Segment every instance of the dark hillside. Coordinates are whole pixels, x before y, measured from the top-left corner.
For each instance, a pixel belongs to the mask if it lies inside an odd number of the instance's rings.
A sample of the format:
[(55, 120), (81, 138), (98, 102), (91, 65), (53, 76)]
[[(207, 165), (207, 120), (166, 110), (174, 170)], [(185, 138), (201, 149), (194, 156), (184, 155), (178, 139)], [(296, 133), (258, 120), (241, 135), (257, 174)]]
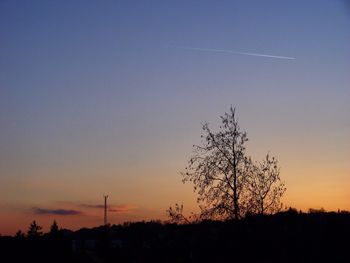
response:
[(350, 213), (299, 213), (291, 210), (271, 216), (251, 216), (239, 221), (228, 221), (224, 222), (212, 221), (206, 221), (196, 224), (183, 225), (169, 224), (162, 224), (158, 222), (141, 222), (79, 230), (75, 232), (61, 230), (54, 235), (48, 233), (38, 237), (0, 237), (0, 244), (2, 257), (8, 260), (4, 262), (220, 262), (229, 260), (233, 262), (350, 262), (350, 257), (348, 252), (350, 245)]

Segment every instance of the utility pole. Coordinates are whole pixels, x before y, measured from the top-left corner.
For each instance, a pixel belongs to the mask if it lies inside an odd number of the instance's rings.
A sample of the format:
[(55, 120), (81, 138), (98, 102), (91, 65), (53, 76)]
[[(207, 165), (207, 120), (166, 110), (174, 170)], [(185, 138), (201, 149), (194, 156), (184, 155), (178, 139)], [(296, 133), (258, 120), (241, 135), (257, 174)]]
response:
[(104, 196), (104, 225), (107, 226), (107, 201), (108, 195), (104, 195), (103, 198)]

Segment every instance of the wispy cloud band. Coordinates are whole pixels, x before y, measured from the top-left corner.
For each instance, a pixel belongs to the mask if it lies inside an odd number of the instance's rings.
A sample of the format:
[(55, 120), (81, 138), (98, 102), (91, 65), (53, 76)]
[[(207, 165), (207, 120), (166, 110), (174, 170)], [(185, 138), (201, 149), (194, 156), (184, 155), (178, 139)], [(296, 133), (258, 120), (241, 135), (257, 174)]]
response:
[(281, 56), (266, 54), (256, 53), (246, 52), (242, 52), (231, 50), (218, 49), (204, 48), (191, 47), (181, 46), (172, 46), (170, 47), (181, 49), (191, 50), (209, 52), (213, 52), (224, 53), (235, 54), (253, 56), (263, 57), (279, 59), (295, 60), (297, 58), (285, 56)]
[(82, 212), (77, 210), (59, 209), (46, 209), (34, 207), (35, 208), (32, 208), (33, 213), (37, 215), (59, 215), (64, 216), (73, 215), (77, 215), (82, 214)]
[(87, 204), (79, 204), (78, 206), (82, 208), (95, 209), (99, 209), (104, 208), (104, 205)]
[[(108, 206), (108, 210), (109, 212), (120, 213), (128, 213), (133, 212), (136, 208), (137, 210), (137, 206), (130, 204), (123, 204), (119, 205), (116, 205)], [(89, 209), (103, 209), (104, 207), (104, 205), (94, 204), (80, 204), (77, 206), (82, 208)]]

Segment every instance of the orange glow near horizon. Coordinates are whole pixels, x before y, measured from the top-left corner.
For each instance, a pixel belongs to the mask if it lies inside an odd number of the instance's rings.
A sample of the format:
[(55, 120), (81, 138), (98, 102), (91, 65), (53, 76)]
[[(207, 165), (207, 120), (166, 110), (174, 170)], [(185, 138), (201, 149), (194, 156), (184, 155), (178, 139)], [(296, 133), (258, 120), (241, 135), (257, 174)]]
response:
[[(171, 158), (153, 156), (161, 162), (158, 166), (149, 156), (132, 167), (124, 166), (107, 165), (100, 169), (101, 165), (93, 163), (82, 165), (78, 163), (70, 167), (53, 170), (32, 168), (28, 177), (19, 177), (15, 180), (9, 178), (3, 181), (0, 189), (6, 200), (13, 200), (1, 203), (0, 217), (1, 221), (0, 230), (1, 235), (13, 235), (19, 228), (25, 233), (31, 221), (35, 220), (44, 227), (44, 231), (48, 231), (54, 219), (58, 222), (60, 227), (77, 230), (82, 227), (91, 227), (101, 225), (103, 221), (103, 209), (94, 207), (103, 205), (102, 193), (108, 193), (110, 197), (108, 201), (111, 209), (118, 208), (120, 210), (109, 213), (109, 223), (118, 224), (128, 221), (153, 220), (166, 220), (165, 210), (176, 203), (182, 203), (186, 214), (197, 212), (196, 195), (193, 191), (191, 183), (182, 184), (180, 172), (186, 165), (187, 158), (180, 149)], [(309, 208), (323, 208), (327, 211), (350, 210), (350, 179), (348, 175), (350, 171), (346, 163), (341, 160), (331, 163), (325, 162), (326, 157), (321, 153), (318, 157), (315, 153), (312, 159), (307, 157), (312, 153), (312, 149), (294, 153), (294, 146), (278, 145), (267, 141), (259, 144), (255, 138), (250, 141), (248, 152), (254, 144), (258, 144), (252, 151), (254, 159), (260, 159), (263, 154), (262, 148), (266, 148), (270, 143), (276, 150), (281, 168), (281, 179), (285, 181), (287, 188), (283, 201), (285, 207), (293, 207), (307, 212)], [(79, 211), (81, 214), (65, 215), (45, 213), (39, 214), (33, 213), (35, 208), (50, 210), (61, 209)], [(21, 196), (27, 196), (24, 200)]]
[[(108, 221), (112, 224), (121, 224), (126, 221), (157, 220), (166, 220), (165, 210), (176, 202), (184, 204), (185, 213), (188, 214), (193, 211), (197, 212), (196, 196), (193, 192), (190, 184), (182, 184), (180, 174), (175, 172), (173, 176), (165, 177), (161, 175), (150, 175), (140, 178), (136, 181), (124, 181), (122, 185), (120, 181), (106, 178), (102, 181), (91, 178), (91, 181), (85, 180), (83, 187), (79, 181), (70, 180), (70, 187), (65, 189), (65, 199), (74, 201), (56, 201), (42, 202), (44, 196), (52, 195), (52, 200), (63, 200), (61, 193), (55, 193), (55, 189), (65, 186), (66, 178), (61, 178), (62, 182), (56, 181), (53, 188), (52, 182), (43, 180), (37, 181), (31, 178), (32, 182), (22, 181), (22, 185), (33, 189), (33, 193), (25, 189), (22, 191), (28, 191), (28, 197), (32, 195), (32, 201), (28, 198), (25, 203), (8, 204), (1, 209), (0, 216), (1, 220), (0, 231), (1, 235), (14, 235), (19, 229), (26, 232), (30, 223), (35, 219), (43, 228), (44, 232), (48, 232), (53, 220), (57, 221), (60, 227), (75, 230), (84, 227), (94, 227), (103, 224), (102, 194), (100, 199), (91, 199), (92, 194), (98, 197), (103, 188), (110, 194), (109, 205), (110, 211)], [(287, 191), (283, 199), (284, 207), (292, 207), (305, 212), (310, 208), (323, 208), (327, 211), (350, 210), (350, 195), (348, 190), (350, 186), (350, 180), (346, 176), (346, 169), (342, 174), (344, 179), (340, 181), (334, 180), (326, 175), (335, 168), (324, 169), (314, 168), (315, 174), (311, 175), (309, 167), (303, 171), (299, 170), (298, 176), (293, 176), (297, 171), (287, 171), (282, 167), (281, 177), (286, 183)], [(45, 213), (35, 214), (34, 208), (50, 210), (61, 209), (79, 211), (81, 214), (65, 215)], [(109, 187), (105, 187), (105, 180), (110, 180)], [(319, 181), (314, 178), (325, 178)], [(286, 166), (289, 162), (283, 162)], [(340, 179), (341, 171), (338, 171)], [(80, 200), (90, 200), (85, 202)], [(121, 201), (129, 201), (129, 203)]]

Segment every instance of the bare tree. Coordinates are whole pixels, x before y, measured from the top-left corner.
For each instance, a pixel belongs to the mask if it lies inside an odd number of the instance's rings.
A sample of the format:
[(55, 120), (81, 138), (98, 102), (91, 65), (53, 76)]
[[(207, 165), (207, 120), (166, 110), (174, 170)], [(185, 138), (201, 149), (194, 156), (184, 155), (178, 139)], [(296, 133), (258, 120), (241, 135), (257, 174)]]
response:
[(180, 205), (176, 203), (174, 208), (172, 207), (168, 207), (170, 208), (166, 210), (166, 213), (169, 218), (171, 223), (180, 223), (178, 224), (185, 223), (190, 223), (190, 220), (185, 217), (183, 213), (183, 206), (182, 204)]
[(221, 118), (221, 124), (219, 132), (213, 132), (209, 127), (208, 122), (202, 125), (203, 132), (201, 145), (194, 145), (193, 156), (189, 159), (189, 164), (184, 173), (182, 173), (183, 177), (183, 182), (189, 181), (194, 183), (194, 189), (198, 194), (198, 200), (201, 210), (201, 216), (204, 218), (239, 219), (244, 213), (244, 208), (240, 199), (244, 196), (246, 178), (248, 175), (250, 163), (250, 159), (246, 157), (244, 144), (248, 140), (246, 132), (240, 130), (235, 114), (235, 110), (231, 107), (229, 113), (225, 113)]
[(282, 209), (282, 204), (280, 200), (286, 190), (284, 183), (280, 180), (280, 169), (278, 166), (278, 160), (274, 157), (270, 157), (268, 153), (263, 161), (252, 166), (253, 171), (250, 173), (248, 186), (250, 195), (249, 204), (249, 212), (257, 214), (272, 214), (278, 212)]
[[(281, 205), (280, 200), (285, 191), (284, 185), (280, 180), (277, 159), (267, 156), (263, 162), (256, 164), (252, 162), (251, 158), (247, 156), (246, 151), (245, 144), (248, 140), (246, 131), (241, 131), (236, 118), (235, 109), (231, 107), (229, 113), (225, 113), (221, 118), (221, 124), (218, 132), (213, 132), (209, 127), (208, 122), (202, 125), (203, 132), (201, 145), (193, 145), (193, 154), (189, 161), (186, 171), (182, 174), (183, 178), (183, 182), (192, 182), (194, 185), (194, 190), (198, 195), (197, 200), (201, 209), (200, 217), (203, 219), (238, 219), (244, 216), (248, 213), (272, 213), (278, 211)], [(182, 207), (169, 208), (168, 215), (177, 215), (182, 214)]]

